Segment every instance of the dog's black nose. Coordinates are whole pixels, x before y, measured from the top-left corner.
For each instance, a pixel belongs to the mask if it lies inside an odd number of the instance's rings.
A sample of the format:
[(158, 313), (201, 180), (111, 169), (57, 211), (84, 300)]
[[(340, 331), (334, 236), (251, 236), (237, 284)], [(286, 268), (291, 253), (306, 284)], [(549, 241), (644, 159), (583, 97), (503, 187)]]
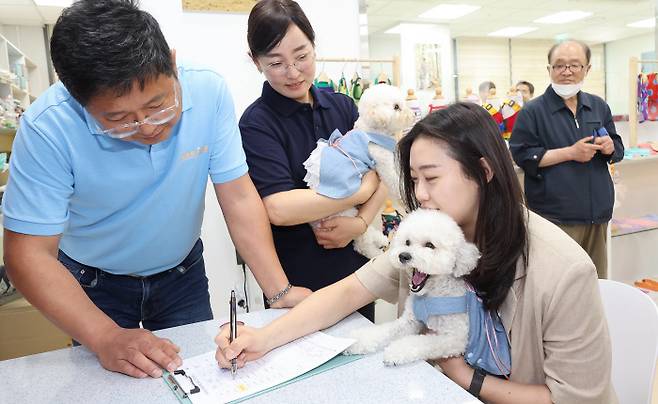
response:
[(410, 256), (412, 255), (407, 252), (404, 252), (399, 254), (399, 261), (403, 264), (407, 262), (413, 258)]

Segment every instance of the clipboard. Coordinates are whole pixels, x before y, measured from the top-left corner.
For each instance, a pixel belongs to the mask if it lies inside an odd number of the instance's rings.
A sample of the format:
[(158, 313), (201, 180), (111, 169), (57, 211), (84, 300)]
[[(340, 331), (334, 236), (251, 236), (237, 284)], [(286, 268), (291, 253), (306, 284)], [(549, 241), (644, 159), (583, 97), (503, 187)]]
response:
[[(364, 355), (349, 355), (339, 354), (323, 364), (307, 372), (287, 381), (274, 386), (254, 393), (236, 400), (228, 402), (231, 404), (239, 403), (252, 398), (269, 392), (299, 381), (335, 368), (355, 361), (362, 358)], [(178, 376), (183, 376), (182, 380), (186, 380), (186, 386), (178, 382), (172, 373), (164, 370), (162, 378), (165, 384), (169, 387), (180, 403), (185, 404), (193, 404), (190, 397), (201, 391), (199, 386), (194, 383), (194, 376), (186, 374), (184, 370), (178, 370), (174, 372)]]

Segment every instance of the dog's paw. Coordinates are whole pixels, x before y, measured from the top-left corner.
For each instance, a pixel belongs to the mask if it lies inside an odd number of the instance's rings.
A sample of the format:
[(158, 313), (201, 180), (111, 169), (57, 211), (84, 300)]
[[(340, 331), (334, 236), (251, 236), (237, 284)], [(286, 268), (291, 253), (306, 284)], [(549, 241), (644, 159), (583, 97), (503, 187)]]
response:
[(380, 331), (377, 326), (373, 326), (355, 330), (351, 332), (350, 337), (356, 339), (356, 342), (345, 350), (344, 353), (350, 355), (374, 353), (382, 348), (387, 341), (387, 336)]
[(379, 231), (376, 231), (370, 226), (365, 233), (354, 240), (354, 250), (368, 258), (373, 258), (378, 256), (385, 252), (389, 244), (389, 239)]
[(415, 361), (419, 359), (412, 355), (413, 347), (409, 346), (402, 341), (397, 340), (392, 343), (384, 349), (383, 357), (383, 361), (386, 366), (397, 366), (407, 364)]

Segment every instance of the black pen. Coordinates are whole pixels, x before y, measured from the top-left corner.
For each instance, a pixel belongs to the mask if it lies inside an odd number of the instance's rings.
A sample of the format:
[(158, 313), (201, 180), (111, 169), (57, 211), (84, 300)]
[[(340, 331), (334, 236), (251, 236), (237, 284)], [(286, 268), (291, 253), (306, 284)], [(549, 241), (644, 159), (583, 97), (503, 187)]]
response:
[[(230, 342), (237, 338), (237, 306), (235, 293), (232, 289), (229, 303), (230, 309)], [(235, 374), (237, 370), (237, 358), (233, 358), (231, 361), (231, 373), (233, 378), (235, 378)]]

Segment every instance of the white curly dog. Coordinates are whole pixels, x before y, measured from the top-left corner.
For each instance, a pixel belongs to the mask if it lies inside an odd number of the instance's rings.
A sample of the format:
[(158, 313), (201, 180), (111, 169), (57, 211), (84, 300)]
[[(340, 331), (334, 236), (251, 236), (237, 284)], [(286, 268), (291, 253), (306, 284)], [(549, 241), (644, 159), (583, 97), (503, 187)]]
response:
[(401, 271), (401, 279), (409, 279), (410, 295), (406, 301), (403, 314), (395, 321), (356, 330), (352, 335), (358, 341), (346, 350), (346, 354), (364, 354), (376, 352), (384, 348), (384, 364), (389, 365), (399, 365), (421, 360), (458, 356), (465, 352), (469, 333), (469, 317), (467, 312), (443, 315), (430, 315), (422, 321), (417, 318), (414, 308), (415, 301), (435, 297), (463, 297), (467, 290), (467, 282), (461, 278), (476, 267), (480, 254), (476, 246), (466, 241), (462, 231), (452, 218), (445, 214), (436, 210), (418, 209), (407, 215), (392, 238), (388, 256), (393, 266)]
[[(414, 122), (414, 114), (406, 104), (405, 96), (399, 88), (385, 84), (379, 84), (366, 89), (359, 102), (359, 117), (355, 123), (353, 130), (344, 135), (336, 130), (328, 140), (320, 139), (316, 148), (304, 163), (307, 173), (304, 180), (310, 188), (323, 195), (333, 198), (345, 198), (357, 191), (360, 185), (362, 175), (368, 170), (375, 169), (381, 181), (387, 186), (389, 198), (393, 200), (394, 205), (400, 206), (399, 178), (394, 156), (394, 151), (398, 134)], [(356, 251), (369, 258), (377, 256), (388, 246), (389, 241), (382, 232), (381, 225), (378, 220), (374, 220), (374, 225), (368, 227), (367, 231), (355, 240), (354, 247)], [(356, 208), (352, 208), (337, 215), (355, 217), (358, 213)], [(315, 226), (318, 222), (310, 224)]]

